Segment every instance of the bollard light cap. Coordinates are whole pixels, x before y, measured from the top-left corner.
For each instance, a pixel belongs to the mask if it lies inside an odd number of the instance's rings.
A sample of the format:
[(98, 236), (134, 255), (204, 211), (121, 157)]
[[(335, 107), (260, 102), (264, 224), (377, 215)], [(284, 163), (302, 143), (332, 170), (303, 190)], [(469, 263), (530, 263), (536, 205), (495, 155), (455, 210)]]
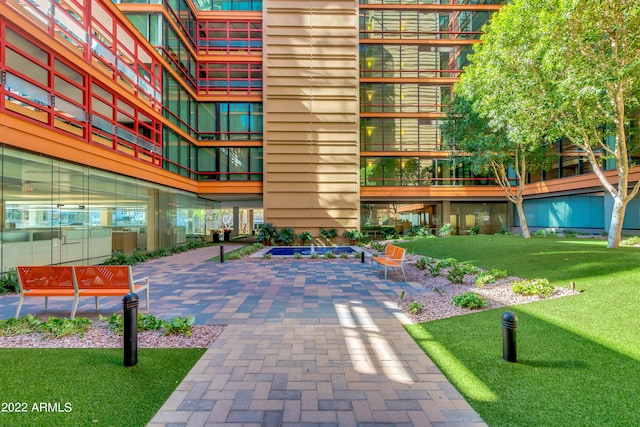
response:
[(128, 303), (126, 302), (131, 302), (138, 301), (139, 299), (138, 295), (135, 293), (130, 293), (126, 295), (125, 295), (123, 299), (123, 302)]
[(516, 329), (518, 325), (518, 319), (516, 314), (511, 312), (505, 312), (502, 316), (502, 323), (503, 327), (509, 328), (512, 329)]

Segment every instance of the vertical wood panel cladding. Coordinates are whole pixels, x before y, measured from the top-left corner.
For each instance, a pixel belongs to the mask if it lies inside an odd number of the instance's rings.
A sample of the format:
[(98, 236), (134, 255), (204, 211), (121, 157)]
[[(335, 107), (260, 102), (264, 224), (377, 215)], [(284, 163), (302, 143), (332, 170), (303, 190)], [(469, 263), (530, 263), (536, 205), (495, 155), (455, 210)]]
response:
[(264, 155), (264, 196), (265, 222), (270, 222), (279, 227), (293, 226), (299, 231), (309, 230), (317, 234), (319, 228), (353, 229), (359, 227), (359, 156), (358, 3), (352, 0), (310, 1), (264, 0), (263, 5)]

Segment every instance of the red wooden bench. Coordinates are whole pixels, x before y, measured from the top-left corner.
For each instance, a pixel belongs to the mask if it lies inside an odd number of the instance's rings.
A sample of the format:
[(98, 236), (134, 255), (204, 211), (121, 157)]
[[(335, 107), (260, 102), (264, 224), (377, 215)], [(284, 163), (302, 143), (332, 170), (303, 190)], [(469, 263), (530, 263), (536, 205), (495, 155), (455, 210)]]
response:
[(133, 279), (131, 266), (17, 266), (20, 296), (16, 313), (16, 318), (19, 316), (25, 297), (45, 297), (45, 310), (48, 310), (48, 297), (73, 297), (71, 319), (75, 318), (79, 298), (85, 296), (95, 298), (96, 310), (99, 310), (99, 297), (117, 296), (122, 297), (131, 292), (136, 293), (146, 291), (146, 308), (149, 309), (149, 277)]

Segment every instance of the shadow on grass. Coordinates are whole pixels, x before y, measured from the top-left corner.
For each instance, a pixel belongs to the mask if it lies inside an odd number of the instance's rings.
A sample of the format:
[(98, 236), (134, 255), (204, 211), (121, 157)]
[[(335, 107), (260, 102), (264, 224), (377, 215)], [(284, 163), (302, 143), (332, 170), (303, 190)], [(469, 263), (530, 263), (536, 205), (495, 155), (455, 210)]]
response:
[(640, 396), (640, 383), (636, 374), (640, 371), (640, 362), (586, 338), (536, 317), (522, 310), (509, 310), (516, 312), (520, 321), (517, 337), (518, 363), (510, 363), (502, 360), (502, 334), (500, 320), (503, 310), (492, 310), (482, 313), (439, 321), (407, 326), (408, 331), (454, 385), (490, 426), (640, 426), (640, 411), (636, 408)]

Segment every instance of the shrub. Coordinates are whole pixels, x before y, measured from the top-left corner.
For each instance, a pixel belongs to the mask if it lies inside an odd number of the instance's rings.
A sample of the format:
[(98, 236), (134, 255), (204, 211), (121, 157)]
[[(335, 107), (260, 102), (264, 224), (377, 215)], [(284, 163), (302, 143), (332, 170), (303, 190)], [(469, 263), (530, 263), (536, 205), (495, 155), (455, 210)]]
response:
[(99, 315), (99, 320), (107, 322), (108, 328), (111, 332), (117, 335), (122, 335), (123, 333), (124, 327), (122, 315), (118, 313), (113, 313), (109, 318)]
[(621, 243), (622, 245), (631, 246), (640, 245), (640, 236), (632, 236), (634, 237), (629, 237), (622, 240)]
[(515, 293), (526, 296), (533, 295), (539, 296), (541, 298), (545, 297), (549, 297), (555, 291), (555, 287), (549, 283), (548, 279), (534, 279), (528, 280), (518, 281), (514, 282), (512, 288)]
[(489, 302), (487, 299), (478, 294), (474, 292), (466, 292), (455, 296), (452, 300), (452, 304), (464, 308), (473, 309), (477, 309), (482, 308), (488, 306)]
[(232, 251), (227, 255), (225, 255), (227, 260), (231, 260), (240, 259), (261, 249), (265, 247), (259, 243), (254, 243)]
[(38, 332), (41, 324), (40, 319), (30, 314), (28, 314), (21, 318), (10, 318), (6, 320), (0, 320), (0, 336), (13, 336)]
[(568, 237), (572, 238), (576, 236), (576, 233), (572, 230), (564, 230), (563, 233), (564, 237)]
[(385, 245), (381, 243), (377, 242), (372, 242), (371, 244), (371, 248), (378, 252), (383, 252), (385, 249)]
[(272, 255), (270, 253), (266, 253), (263, 255), (263, 259), (272, 259)]
[(411, 236), (415, 236), (417, 238), (421, 238), (434, 237), (429, 228), (425, 226), (424, 227), (420, 226), (414, 226), (410, 229), (409, 233)]
[(472, 235), (478, 235), (480, 231), (480, 227), (479, 225), (475, 225), (469, 230), (469, 234)]
[(556, 233), (552, 231), (548, 230), (541, 229), (534, 232), (532, 235), (538, 237), (545, 237), (554, 236)]
[(293, 229), (289, 227), (288, 227), (281, 229), (276, 238), (276, 242), (280, 245), (287, 246), (291, 245), (294, 242), (296, 235)]
[(439, 229), (438, 234), (441, 237), (447, 237), (451, 235), (453, 231), (453, 228), (451, 224), (447, 223), (448, 224), (445, 224)]
[(497, 279), (506, 277), (507, 273), (506, 270), (492, 269), (488, 271), (483, 271), (478, 274), (475, 279), (475, 287), (481, 288), (485, 285), (491, 283), (495, 283)]
[(151, 314), (146, 314), (138, 313), (138, 331), (155, 331), (159, 330), (164, 329), (167, 322), (165, 320), (157, 318), (157, 317)]
[(339, 232), (336, 228), (332, 228), (328, 229), (320, 228), (320, 236), (326, 240), (326, 241), (330, 242), (337, 237), (338, 237), (339, 233)]
[(428, 264), (428, 260), (426, 257), (422, 256), (416, 262), (416, 268), (418, 268), (420, 270), (424, 270), (426, 269)]
[(154, 250), (150, 253), (153, 259), (154, 258), (158, 258), (168, 256), (172, 253), (167, 249), (162, 247)]
[(314, 254), (313, 252), (310, 256), (311, 259), (318, 259), (318, 254), (314, 252)]
[(440, 276), (441, 266), (439, 263), (434, 263), (432, 264), (428, 264), (428, 267), (430, 272), (433, 277)]
[[(137, 331), (163, 331), (164, 335), (181, 334), (188, 336), (192, 336), (192, 327), (196, 320), (192, 315), (187, 318), (181, 317), (174, 318), (169, 321), (158, 318), (150, 313), (146, 315), (139, 313), (137, 321)], [(108, 327), (114, 334), (123, 335), (124, 327), (122, 315), (118, 313), (115, 313), (108, 318), (100, 316), (100, 320), (108, 322)]]
[(415, 315), (419, 314), (424, 308), (424, 306), (420, 303), (416, 301), (409, 303), (408, 306), (407, 306), (410, 312), (411, 313)]
[(303, 246), (311, 242), (313, 238), (312, 233), (308, 231), (305, 231), (299, 234), (298, 238)]
[(278, 236), (278, 232), (277, 228), (270, 223), (265, 223), (260, 229), (258, 236), (258, 241), (266, 246), (270, 246), (276, 240)]
[(146, 253), (141, 252), (136, 249), (137, 250), (134, 250), (130, 256), (136, 263), (145, 262), (151, 257)]
[(381, 231), (383, 238), (383, 239), (387, 240), (392, 239), (396, 239), (398, 236), (398, 232), (393, 228), (383, 228)]
[(303, 257), (303, 256), (300, 252), (296, 252), (294, 255), (294, 259), (302, 259)]
[(19, 288), (17, 272), (16, 268), (11, 268), (4, 272), (0, 276), (0, 294), (11, 293), (19, 293)]
[(465, 269), (462, 264), (455, 263), (450, 269), (447, 276), (448, 280), (453, 283), (463, 283), (465, 274), (466, 274)]
[(340, 258), (344, 259), (348, 259), (349, 255), (345, 252), (344, 252), (340, 254)]
[(125, 253), (118, 251), (113, 251), (111, 257), (107, 259), (102, 263), (105, 265), (134, 265), (137, 263), (134, 258), (128, 257)]
[(192, 335), (193, 325), (195, 322), (195, 316), (190, 316), (186, 318), (182, 317), (176, 317), (165, 323), (164, 328), (164, 335), (181, 334), (189, 337)]
[(329, 251), (325, 253), (324, 257), (328, 259), (332, 259), (337, 257), (336, 256), (332, 251)]
[(446, 258), (437, 261), (437, 264), (439, 264), (441, 268), (446, 268), (451, 267), (459, 262), (454, 258)]
[(352, 244), (357, 244), (361, 242), (364, 237), (364, 236), (360, 230), (355, 229), (353, 230), (345, 230), (343, 234), (344, 237)]
[(44, 335), (55, 338), (59, 338), (72, 335), (79, 335), (80, 337), (84, 336), (92, 322), (89, 318), (77, 318), (73, 319), (49, 317), (47, 321), (42, 323), (39, 329)]
[(504, 226), (501, 226), (499, 231), (498, 234), (503, 235), (512, 235), (513, 233), (509, 231), (508, 227)]

